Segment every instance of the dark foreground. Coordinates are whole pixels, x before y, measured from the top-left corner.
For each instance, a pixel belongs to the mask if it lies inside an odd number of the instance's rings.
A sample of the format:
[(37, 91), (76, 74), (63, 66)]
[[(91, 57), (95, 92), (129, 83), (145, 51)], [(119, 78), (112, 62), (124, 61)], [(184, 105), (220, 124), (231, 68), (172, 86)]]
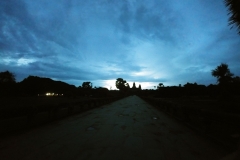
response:
[(151, 159), (182, 160), (186, 159), (197, 160), (218, 160), (225, 156), (226, 152), (220, 147), (196, 134), (190, 129), (182, 125), (175, 120), (160, 112), (136, 96), (131, 96), (108, 105), (88, 111), (84, 113), (66, 118), (62, 120), (53, 122), (44, 126), (23, 132), (0, 138), (0, 159), (3, 160), (27, 159), (31, 160), (40, 159), (65, 159), (69, 160), (96, 159)]

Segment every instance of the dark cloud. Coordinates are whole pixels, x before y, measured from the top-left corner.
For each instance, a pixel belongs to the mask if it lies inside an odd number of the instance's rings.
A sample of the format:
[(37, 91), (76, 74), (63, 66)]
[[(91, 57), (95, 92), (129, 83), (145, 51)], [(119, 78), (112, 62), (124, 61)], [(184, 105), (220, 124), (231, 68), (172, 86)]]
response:
[(1, 1), (0, 4), (1, 8), (0, 12), (0, 22), (1, 30), (0, 35), (2, 38), (0, 42), (0, 44), (5, 47), (0, 49), (3, 51), (23, 52), (27, 52), (28, 48), (32, 48), (34, 51), (36, 48), (33, 43), (37, 41), (36, 40), (33, 36), (31, 31), (37, 30), (37, 27), (35, 22), (30, 15), (31, 14), (27, 11), (27, 7), (23, 0), (16, 1), (14, 0), (10, 0), (8, 1)]
[[(164, 0), (160, 4), (157, 0), (152, 2), (154, 3), (150, 4), (146, 1), (141, 2), (143, 3), (139, 2), (134, 3), (135, 7), (129, 5), (131, 4), (124, 2), (120, 10), (119, 20), (120, 24), (119, 26), (122, 30), (126, 36), (132, 35), (136, 36), (141, 39), (152, 40), (159, 40), (164, 41), (167, 43), (176, 43), (176, 37), (180, 34), (182, 25), (181, 20), (180, 14), (176, 11), (170, 9), (168, 5)], [(123, 35), (123, 42), (132, 42)], [(152, 9), (154, 5), (154, 10)]]
[(67, 1), (47, 0), (38, 1), (22, 0), (1, 0), (0, 5), (0, 71), (9, 70), (16, 74), (17, 80), (21, 80), (29, 75), (33, 75), (47, 77), (74, 83), (79, 86), (83, 81), (89, 80), (101, 84), (106, 80), (114, 80), (119, 77), (132, 81), (155, 84), (162, 82), (168, 85), (195, 81), (204, 84), (216, 82), (211, 75), (211, 70), (221, 63), (228, 63), (231, 70), (235, 75), (240, 75), (239, 61), (240, 57), (239, 48), (240, 39), (235, 30), (230, 30), (230, 26), (227, 25), (227, 11), (223, 3), (219, 2), (210, 3), (206, 0), (201, 1), (182, 1), (168, 0), (134, 1), (126, 0), (122, 1), (112, 0), (87, 1), (71, 0)]

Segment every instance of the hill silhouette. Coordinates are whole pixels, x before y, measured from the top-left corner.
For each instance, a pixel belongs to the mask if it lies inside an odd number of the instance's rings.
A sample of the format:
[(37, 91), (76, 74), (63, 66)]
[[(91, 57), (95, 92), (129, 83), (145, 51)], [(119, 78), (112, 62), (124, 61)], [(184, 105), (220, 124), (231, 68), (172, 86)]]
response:
[(20, 90), (21, 90), (23, 94), (28, 95), (36, 96), (37, 95), (44, 95), (47, 93), (64, 94), (66, 95), (73, 94), (73, 93), (76, 89), (77, 88), (73, 85), (71, 85), (61, 81), (56, 81), (49, 78), (45, 78), (34, 76), (29, 76), (19, 83)]

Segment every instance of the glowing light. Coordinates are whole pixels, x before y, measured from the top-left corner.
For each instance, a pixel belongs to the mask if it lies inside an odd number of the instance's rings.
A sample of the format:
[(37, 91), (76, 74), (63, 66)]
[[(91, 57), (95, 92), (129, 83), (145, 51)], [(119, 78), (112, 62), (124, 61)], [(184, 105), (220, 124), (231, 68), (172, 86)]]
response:
[[(58, 96), (58, 94), (47, 92), (49, 93), (44, 94), (47, 96)], [(62, 93), (62, 95), (63, 95), (63, 94)]]
[(46, 93), (46, 96), (50, 96), (50, 93)]

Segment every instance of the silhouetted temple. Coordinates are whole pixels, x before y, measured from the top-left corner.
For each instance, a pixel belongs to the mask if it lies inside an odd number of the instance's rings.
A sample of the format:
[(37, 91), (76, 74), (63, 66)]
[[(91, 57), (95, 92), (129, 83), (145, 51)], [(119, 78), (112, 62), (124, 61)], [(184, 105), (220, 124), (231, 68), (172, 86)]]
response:
[(135, 82), (133, 82), (133, 85), (131, 89), (132, 91), (136, 91), (141, 90), (141, 86), (140, 83), (138, 89), (135, 84)]

